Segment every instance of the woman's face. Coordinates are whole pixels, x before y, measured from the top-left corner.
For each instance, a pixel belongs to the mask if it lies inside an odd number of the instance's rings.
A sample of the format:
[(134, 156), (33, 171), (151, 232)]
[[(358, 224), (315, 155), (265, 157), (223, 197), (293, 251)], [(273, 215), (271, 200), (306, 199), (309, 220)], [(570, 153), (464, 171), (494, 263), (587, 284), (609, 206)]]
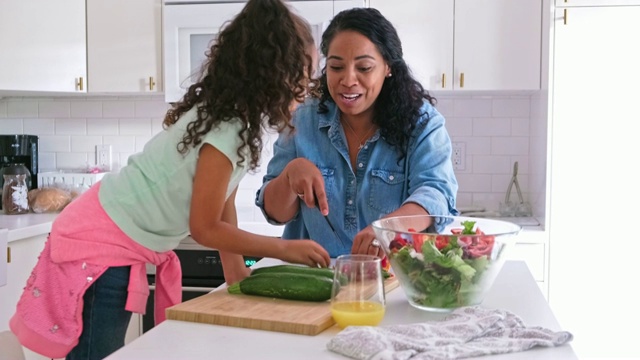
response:
[(373, 105), (379, 94), (383, 85), (384, 81), (390, 70), (377, 48), (366, 36), (354, 31), (344, 31), (335, 35), (328, 48), (326, 67), (327, 82), (329, 93), (343, 114), (348, 117), (364, 116), (372, 118), (373, 114)]

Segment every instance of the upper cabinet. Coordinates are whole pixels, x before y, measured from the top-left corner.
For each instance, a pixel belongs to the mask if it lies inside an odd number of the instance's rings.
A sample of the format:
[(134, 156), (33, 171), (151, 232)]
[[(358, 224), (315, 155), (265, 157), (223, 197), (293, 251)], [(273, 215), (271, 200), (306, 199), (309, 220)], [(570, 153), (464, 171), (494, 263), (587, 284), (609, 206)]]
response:
[(72, 92), (80, 91), (82, 81), (86, 80), (86, 31), (85, 0), (50, 1), (46, 0), (0, 0), (0, 90)]
[(152, 92), (162, 91), (161, 28), (162, 14), (162, 0), (74, 0), (58, 1), (36, 0), (0, 0), (0, 84), (0, 91), (97, 93)]
[(370, 0), (370, 6), (379, 9), (396, 27), (402, 40), (405, 59), (418, 80), (429, 90), (536, 90), (540, 88), (540, 69), (542, 0), (396, 0), (392, 2), (387, 0)]
[(161, 0), (87, 0), (87, 57), (88, 65), (87, 88), (89, 92), (157, 92), (162, 91), (162, 45), (161, 36), (162, 26), (162, 5)]
[[(206, 59), (206, 53), (220, 28), (224, 23), (232, 19), (244, 7), (245, 3), (176, 3), (165, 4), (163, 25), (165, 97), (166, 102), (175, 102), (183, 96), (189, 86), (195, 82), (201, 70), (201, 66)], [(315, 38), (319, 37), (327, 23), (336, 13), (345, 9), (364, 6), (364, 0), (321, 0), (319, 1), (290, 1), (289, 4), (312, 25)]]
[(555, 0), (555, 7), (569, 7), (592, 6), (610, 6), (633, 5), (640, 5), (640, 0)]

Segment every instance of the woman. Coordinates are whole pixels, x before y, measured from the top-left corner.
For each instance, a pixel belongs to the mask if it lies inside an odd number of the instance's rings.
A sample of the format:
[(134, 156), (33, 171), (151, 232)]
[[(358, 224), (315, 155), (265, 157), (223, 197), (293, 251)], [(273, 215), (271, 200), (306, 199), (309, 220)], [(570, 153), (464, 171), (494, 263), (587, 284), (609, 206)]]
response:
[[(308, 237), (316, 240), (334, 257), (346, 253), (365, 253), (382, 255), (370, 223), (382, 217), (425, 214), (442, 215), (457, 215), (456, 204), (457, 183), (451, 161), (451, 141), (444, 126), (445, 120), (434, 107), (435, 101), (412, 76), (402, 56), (401, 42), (393, 25), (374, 8), (356, 8), (341, 12), (332, 20), (322, 37), (321, 50), (327, 61), (320, 80), (318, 99), (310, 99), (296, 110), (293, 122), (297, 131), (282, 132), (274, 145), (274, 155), (269, 163), (262, 187), (257, 194), (256, 202), (271, 223), (286, 224), (282, 238)], [(332, 232), (323, 215), (327, 217), (337, 232)]]
[(262, 148), (263, 127), (290, 128), (291, 111), (306, 95), (315, 49), (308, 24), (289, 10), (282, 0), (250, 0), (233, 21), (224, 26), (209, 52), (203, 76), (167, 114), (164, 123), (166, 129), (150, 140), (141, 153), (134, 155), (120, 172), (108, 175), (64, 209), (56, 219), (45, 247), (21, 297), (10, 326), (23, 345), (50, 358), (85, 359), (102, 359), (124, 345), (124, 338), (132, 312), (144, 313), (149, 288), (146, 279), (145, 264), (156, 264), (156, 324), (164, 319), (164, 309), (181, 301), (181, 278), (179, 262), (172, 251), (188, 233), (201, 245), (220, 250), (227, 283), (237, 282), (249, 274), (240, 254), (277, 258), (290, 262), (326, 267), (330, 260), (327, 252), (316, 242), (309, 240), (287, 241), (238, 230), (234, 202), (238, 183), (247, 172), (257, 166)]

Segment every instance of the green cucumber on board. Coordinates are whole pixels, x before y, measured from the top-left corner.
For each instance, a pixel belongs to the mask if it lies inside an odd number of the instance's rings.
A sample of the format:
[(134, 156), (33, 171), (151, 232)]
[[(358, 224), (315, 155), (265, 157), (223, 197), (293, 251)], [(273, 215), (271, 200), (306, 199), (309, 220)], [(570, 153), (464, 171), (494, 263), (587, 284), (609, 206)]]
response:
[[(251, 275), (266, 273), (285, 273), (306, 274), (326, 277), (333, 280), (335, 271), (329, 268), (317, 268), (305, 266), (282, 264), (284, 265), (277, 265), (265, 267), (257, 268), (252, 270)], [(339, 280), (341, 285), (345, 285), (348, 281), (344, 275), (340, 275)]]
[(333, 280), (323, 276), (296, 273), (274, 272), (264, 272), (266, 273), (253, 274), (239, 282), (231, 285), (227, 289), (230, 294), (242, 294), (293, 300), (322, 302), (330, 299), (333, 285)]

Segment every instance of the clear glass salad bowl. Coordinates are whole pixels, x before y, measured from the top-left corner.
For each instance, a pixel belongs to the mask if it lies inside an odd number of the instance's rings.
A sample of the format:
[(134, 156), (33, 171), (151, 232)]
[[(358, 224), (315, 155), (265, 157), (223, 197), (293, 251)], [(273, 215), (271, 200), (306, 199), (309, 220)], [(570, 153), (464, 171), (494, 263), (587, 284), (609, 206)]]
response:
[(491, 287), (505, 260), (505, 251), (512, 246), (521, 227), (510, 222), (481, 218), (419, 215), (394, 217), (374, 221), (372, 225), (378, 241), (383, 249), (390, 263), (392, 272), (396, 275), (411, 305), (420, 309), (439, 312), (449, 312), (459, 307), (481, 304), (487, 290)]

